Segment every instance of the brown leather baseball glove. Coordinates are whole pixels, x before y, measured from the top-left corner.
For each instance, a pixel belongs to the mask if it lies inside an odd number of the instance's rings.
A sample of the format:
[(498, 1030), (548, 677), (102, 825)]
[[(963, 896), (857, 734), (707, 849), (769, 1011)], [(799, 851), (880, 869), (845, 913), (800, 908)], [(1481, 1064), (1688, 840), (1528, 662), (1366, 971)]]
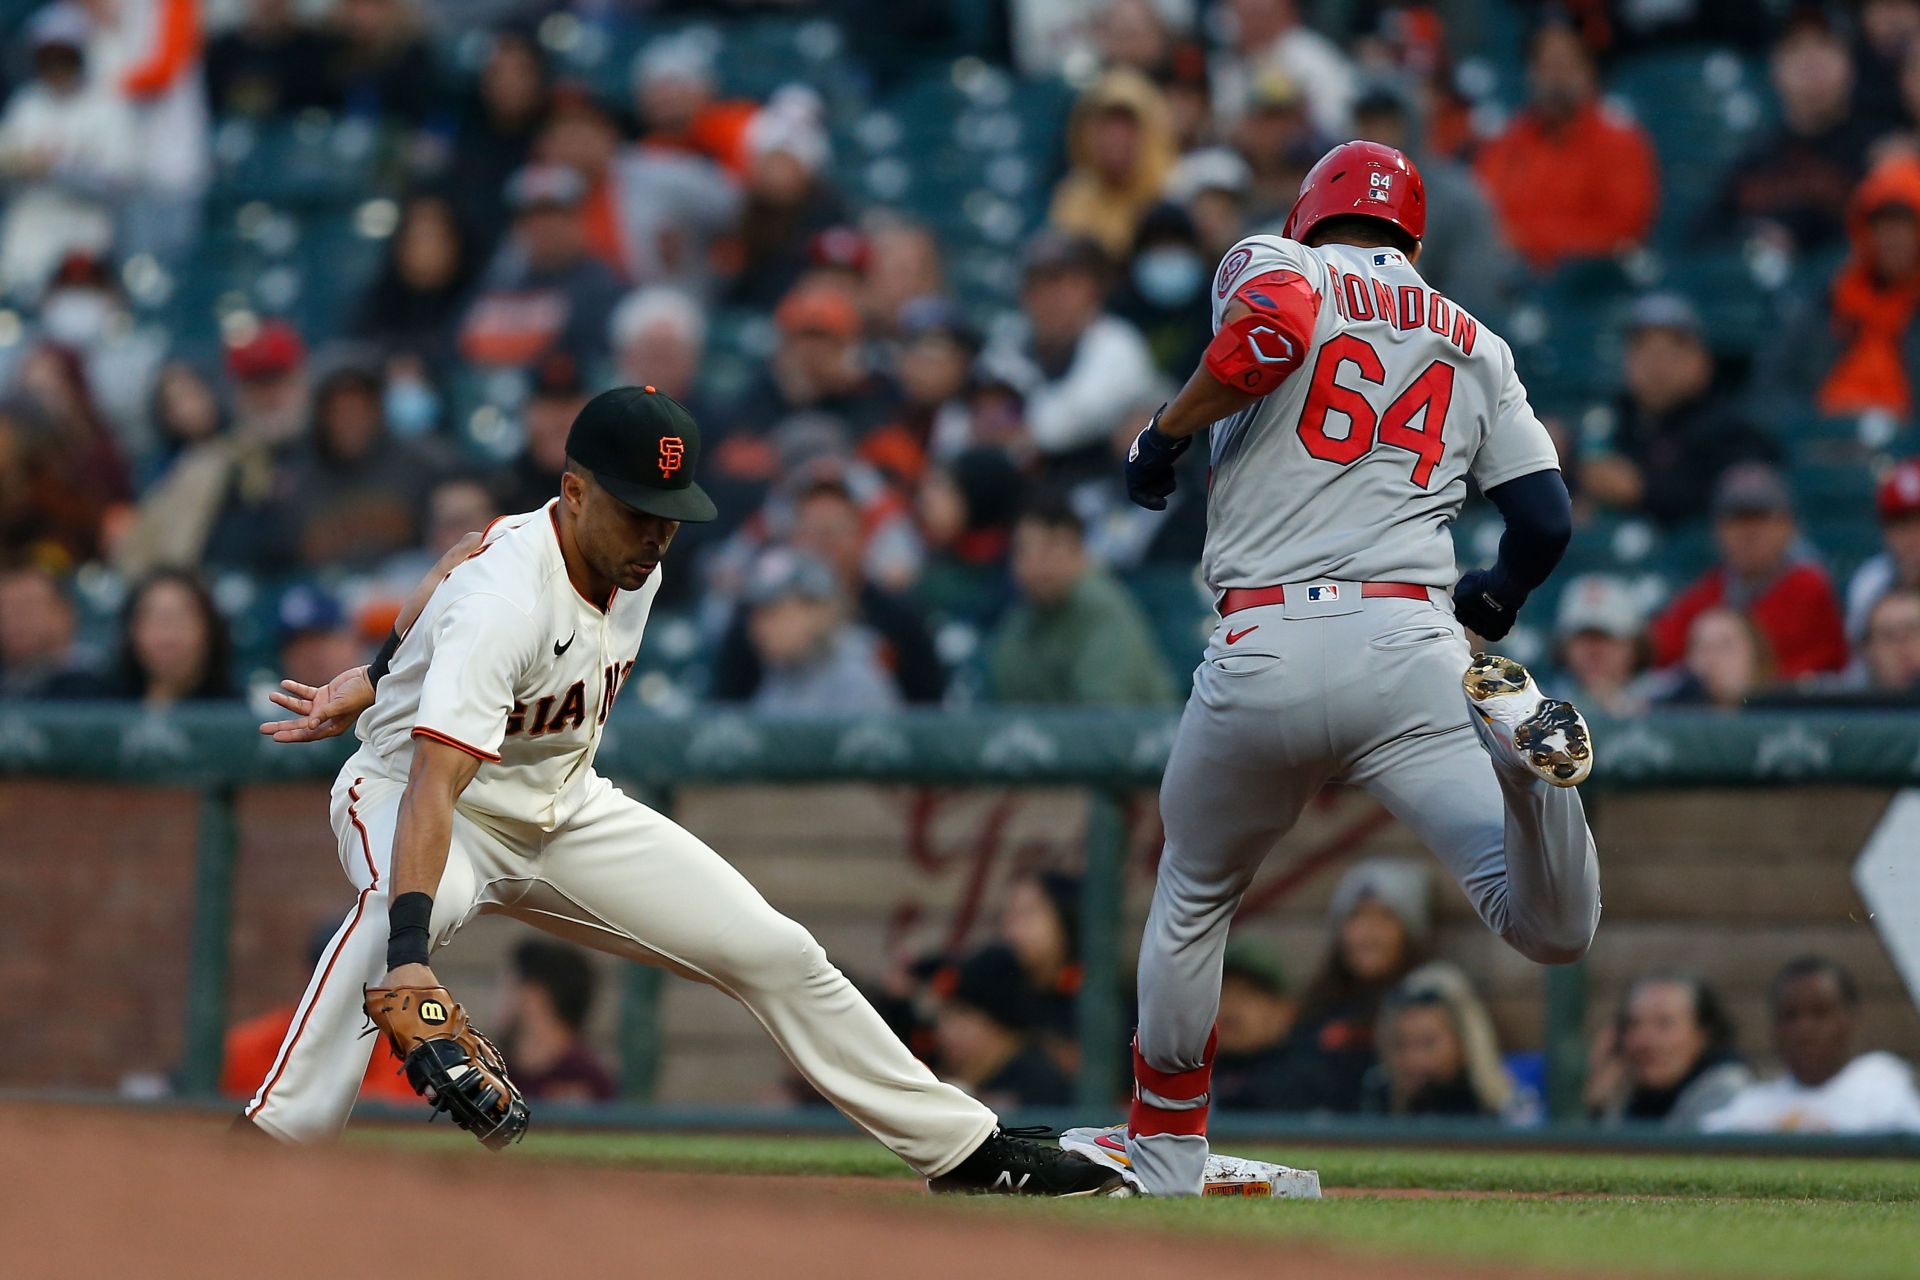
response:
[(436, 1114), (444, 1113), (490, 1148), (499, 1150), (522, 1138), (530, 1121), (530, 1109), (509, 1076), (503, 1058), (491, 1041), (472, 1027), (465, 1012), (444, 987), (365, 988), (365, 1011), (374, 1028), (385, 1036), (402, 1062), (411, 1088), (431, 1104)]

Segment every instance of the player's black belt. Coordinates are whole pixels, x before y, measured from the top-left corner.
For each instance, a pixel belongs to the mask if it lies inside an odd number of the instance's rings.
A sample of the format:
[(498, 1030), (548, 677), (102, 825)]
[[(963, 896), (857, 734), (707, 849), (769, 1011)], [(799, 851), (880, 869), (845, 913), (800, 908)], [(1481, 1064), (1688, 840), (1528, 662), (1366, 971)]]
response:
[[(1221, 595), (1218, 604), (1218, 613), (1222, 618), (1249, 608), (1285, 603), (1285, 588), (1280, 585), (1254, 588), (1230, 588)], [(1362, 598), (1386, 598), (1431, 599), (1431, 589), (1425, 585), (1397, 582), (1366, 582), (1359, 585)]]

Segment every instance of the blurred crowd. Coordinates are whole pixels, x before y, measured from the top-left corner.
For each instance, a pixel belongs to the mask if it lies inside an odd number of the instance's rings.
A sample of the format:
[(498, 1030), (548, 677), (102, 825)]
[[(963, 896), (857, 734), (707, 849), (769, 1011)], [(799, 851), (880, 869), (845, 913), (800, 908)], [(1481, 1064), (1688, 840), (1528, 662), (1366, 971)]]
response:
[[(1373, 857), (1351, 865), (1331, 896), (1325, 949), (1305, 982), (1296, 980), (1275, 949), (1249, 929), (1229, 946), (1224, 963), (1212, 1098), (1223, 1111), (1450, 1118), (1526, 1126), (1546, 1119), (1544, 1061), (1539, 1051), (1505, 1051), (1484, 998), (1464, 970), (1434, 956), (1430, 869), (1422, 862)], [(1861, 992), (1851, 971), (1830, 958), (1805, 954), (1786, 963), (1770, 981), (1765, 1048), (1757, 1035), (1744, 1042), (1717, 992), (1694, 975), (1653, 971), (1632, 981), (1597, 1029), (1587, 1067), (1584, 1115), (1597, 1125), (1648, 1124), (1686, 1132), (1920, 1133), (1920, 1099), (1909, 1063), (1859, 1044)], [(999, 1108), (1069, 1107), (1081, 1069), (1077, 998), (1080, 988), (1080, 880), (1071, 874), (1043, 870), (1017, 876), (1006, 889), (993, 940), (969, 951), (918, 958), (871, 985), (868, 992), (902, 1038), (942, 1075)], [(788, 1101), (819, 1102), (796, 1077)]]
[[(421, 0), (64, 0), (32, 6), (6, 49), (0, 176), (0, 697), (227, 699), (282, 673), (312, 682), (371, 652), (411, 583), (458, 534), (553, 495), (570, 417), (595, 390), (620, 382), (656, 385), (690, 405), (709, 441), (703, 476), (723, 519), (683, 533), (663, 589), (664, 645), (693, 675), (640, 688), (668, 710), (706, 697), (795, 714), (975, 700), (1157, 707), (1177, 701), (1208, 601), (1190, 576), (1205, 527), (1202, 462), (1164, 514), (1127, 507), (1114, 473), (1129, 435), (1191, 370), (1206, 339), (1212, 266), (1239, 236), (1278, 226), (1305, 170), (1330, 142), (1358, 135), (1405, 147), (1424, 168), (1432, 214), (1423, 272), (1492, 325), (1525, 327), (1542, 289), (1587, 265), (1641, 263), (1669, 200), (1652, 136), (1606, 93), (1616, 70), (1663, 49), (1718, 45), (1762, 65), (1769, 96), (1749, 154), (1693, 179), (1715, 193), (1680, 243), (1819, 269), (1811, 286), (1786, 292), (1771, 346), (1718, 351), (1704, 298), (1662, 287), (1631, 299), (1604, 346), (1614, 392), (1588, 404), (1544, 400), (1584, 520), (1629, 520), (1712, 563), (1694, 582), (1606, 572), (1578, 578), (1529, 619), (1574, 696), (1619, 716), (1666, 704), (1911, 704), (1920, 690), (1920, 462), (1906, 461), (1920, 342), (1920, 0), (1808, 4), (1506, 4), (1521, 39), (1491, 64), (1471, 4), (1284, 0), (1011, 0), (992, 22), (942, 4), (910, 18), (861, 3), (775, 6), (841, 31), (874, 93), (976, 59), (1024, 82), (1073, 86), (1038, 222), (1008, 243), (1004, 298), (957, 286), (951, 242), (909, 201), (880, 201), (848, 179), (846, 123), (801, 79), (755, 97), (731, 93), (720, 33), (752, 6)], [(246, 131), (347, 122), (385, 142), (359, 221), (384, 258), (324, 331), (266, 307), (220, 305), (193, 325), (160, 326), (142, 306), (154, 280), (191, 275), (202, 251), (273, 214), (211, 198), (223, 150)], [(1883, 548), (1836, 563), (1807, 519), (1794, 424), (1808, 415), (1857, 419), (1879, 446), (1850, 463), (1876, 492)], [(582, 29), (638, 37), (617, 92), (570, 69)], [(718, 329), (760, 333), (745, 379), (715, 376)]]

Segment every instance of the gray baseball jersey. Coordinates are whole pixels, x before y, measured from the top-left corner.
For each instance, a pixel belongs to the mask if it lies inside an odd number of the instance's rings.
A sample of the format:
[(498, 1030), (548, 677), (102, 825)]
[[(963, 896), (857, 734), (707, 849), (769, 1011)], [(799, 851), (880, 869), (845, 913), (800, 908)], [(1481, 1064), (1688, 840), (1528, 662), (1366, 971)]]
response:
[(1464, 499), (1469, 472), (1483, 489), (1559, 464), (1552, 441), (1529, 405), (1507, 343), (1424, 282), (1401, 252), (1339, 244), (1309, 247), (1276, 236), (1256, 235), (1239, 242), (1224, 258), (1213, 281), (1213, 328), (1239, 289), (1263, 276), (1294, 272), (1312, 288), (1317, 308), (1310, 349), (1298, 371), (1275, 391), (1212, 428), (1212, 473), (1204, 576), (1215, 589), (1262, 586), (1320, 578), (1351, 581), (1388, 580), (1450, 588), (1458, 576), (1449, 528)]
[[(1469, 721), (1461, 684), (1471, 653), (1448, 596), (1456, 575), (1450, 530), (1470, 473), (1484, 488), (1558, 465), (1550, 440), (1528, 405), (1507, 345), (1425, 283), (1397, 250), (1340, 245), (1311, 248), (1278, 237), (1253, 236), (1228, 253), (1214, 282), (1214, 327), (1235, 294), (1250, 287), (1290, 321), (1260, 332), (1258, 357), (1295, 365), (1279, 388), (1214, 428), (1206, 575), (1214, 588), (1288, 586), (1285, 599), (1238, 610), (1218, 622), (1195, 675), (1160, 792), (1165, 844), (1139, 956), (1138, 1099), (1127, 1145), (1133, 1168), (1151, 1194), (1198, 1194), (1208, 1149), (1204, 1111), (1211, 1101), (1208, 1052), (1229, 925), (1261, 862), (1324, 783), (1363, 787), (1433, 849), (1491, 931), (1532, 960), (1564, 963), (1585, 951), (1599, 917), (1598, 859), (1577, 792), (1496, 768)], [(1429, 588), (1426, 598), (1370, 597), (1337, 583), (1412, 582)], [(1279, 346), (1311, 332), (1305, 354)]]

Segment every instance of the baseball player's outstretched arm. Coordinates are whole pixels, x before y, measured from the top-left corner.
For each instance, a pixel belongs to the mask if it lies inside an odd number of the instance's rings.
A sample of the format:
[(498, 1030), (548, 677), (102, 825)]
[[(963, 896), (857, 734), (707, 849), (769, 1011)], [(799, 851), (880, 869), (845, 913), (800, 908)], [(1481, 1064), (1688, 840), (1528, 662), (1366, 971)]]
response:
[(448, 859), (455, 802), (477, 773), (481, 759), (468, 751), (422, 736), (416, 736), (408, 782), (396, 818), (390, 886), (392, 936), (389, 943), (389, 971), (380, 986), (389, 987), (431, 987), (439, 985), (427, 965), (428, 945), (427, 931), (433, 898)]
[[(366, 663), (340, 673), (320, 688), (284, 678), (279, 689), (269, 693), (270, 701), (294, 713), (296, 719), (263, 722), (259, 732), (279, 742), (309, 742), (327, 739), (345, 732), (375, 699), (375, 686)], [(453, 545), (421, 580), (396, 617), (394, 632), (396, 637), (405, 636), (424, 610), (433, 593), (454, 567), (469, 557), (482, 541), (481, 532), (469, 532)]]

